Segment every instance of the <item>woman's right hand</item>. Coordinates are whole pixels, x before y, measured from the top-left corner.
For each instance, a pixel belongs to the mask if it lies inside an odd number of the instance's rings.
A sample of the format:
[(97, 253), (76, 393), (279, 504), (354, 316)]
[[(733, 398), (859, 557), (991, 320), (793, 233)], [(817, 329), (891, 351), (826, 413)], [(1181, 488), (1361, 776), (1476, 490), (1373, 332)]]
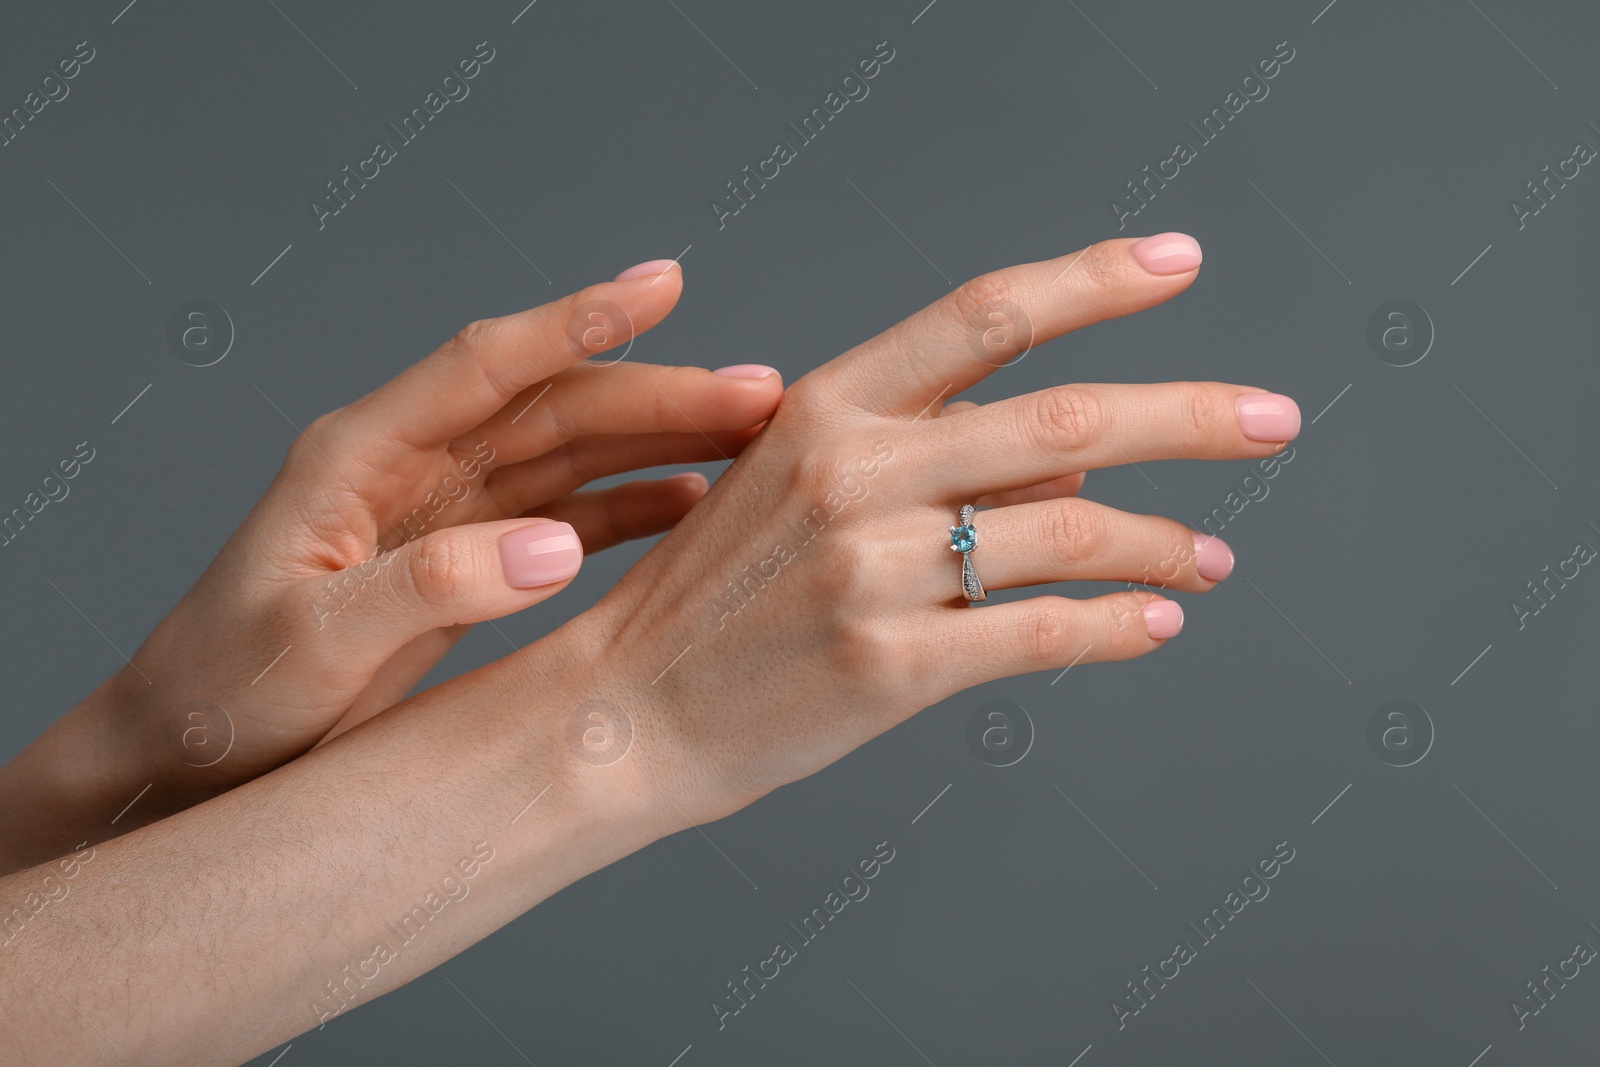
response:
[(1099, 243), (1078, 254), (985, 274), (793, 384), (769, 424), (690, 514), (641, 560), (600, 603), (553, 636), (580, 669), (563, 727), (577, 755), (575, 774), (614, 786), (619, 772), (640, 801), (703, 822), (729, 813), (778, 786), (812, 773), (923, 708), (976, 684), (1008, 675), (1145, 655), (1179, 632), (1184, 615), (1176, 602), (1144, 588), (1078, 600), (1052, 594), (967, 607), (948, 530), (964, 503), (999, 503), (977, 513), (978, 546), (971, 557), (989, 591), (1079, 580), (1130, 582), (1186, 592), (1207, 592), (1233, 568), (1228, 546), (1169, 519), (1127, 513), (1078, 497), (1024, 491), (1092, 468), (1169, 459), (1268, 458), (1299, 432), (1300, 412), (1292, 400), (1255, 387), (1205, 382), (1064, 385), (936, 417), (943, 403), (1036, 344), (1083, 326), (1145, 309), (1180, 293), (1198, 274), (1199, 245), (1181, 234)]
[[(1176, 603), (1148, 590), (1078, 600), (1046, 596), (966, 608), (947, 530), (961, 505), (982, 499), (974, 561), (991, 590), (1078, 579), (1128, 580), (1196, 592), (1210, 589), (1232, 566), (1227, 548), (1166, 519), (1130, 515), (1029, 487), (1073, 488), (1077, 471), (1160, 458), (1266, 458), (1300, 428), (1293, 402), (1247, 387), (1211, 384), (1065, 386), (932, 418), (943, 401), (1017, 355), (1020, 345), (1152, 305), (1181, 291), (1195, 276), (1193, 243), (1173, 236), (1098, 244), (1079, 257), (1009, 269), (977, 280), (801, 380), (715, 488), (596, 607), (515, 655), (427, 690), (272, 772), (74, 859), (95, 864), (72, 884), (69, 909), (8, 945), (0, 995), (13, 1011), (0, 1031), (0, 1059), (34, 1062), (238, 1063), (436, 966), (561, 888), (659, 837), (724, 814), (821, 767), (933, 702), (992, 677), (1148, 653), (1179, 629)], [(0, 879), (0, 898), (33, 897), (55, 865)]]

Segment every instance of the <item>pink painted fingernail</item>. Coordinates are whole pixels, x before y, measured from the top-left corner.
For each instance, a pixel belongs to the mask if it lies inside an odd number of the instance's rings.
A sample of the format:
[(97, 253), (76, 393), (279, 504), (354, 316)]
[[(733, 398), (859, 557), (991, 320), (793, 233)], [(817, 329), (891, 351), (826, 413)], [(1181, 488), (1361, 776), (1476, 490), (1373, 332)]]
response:
[(678, 265), (675, 260), (667, 259), (658, 259), (645, 262), (629, 268), (616, 276), (615, 281), (623, 281), (653, 275), (662, 274)]
[(716, 369), (713, 373), (724, 376), (738, 378), (758, 379), (779, 373), (776, 369), (769, 366), (754, 364), (740, 364)]
[(1131, 251), (1134, 257), (1147, 272), (1158, 275), (1170, 275), (1194, 270), (1200, 266), (1203, 258), (1200, 246), (1193, 237), (1182, 233), (1170, 232), (1147, 237), (1132, 246)]
[(1235, 560), (1231, 548), (1221, 539), (1207, 535), (1196, 533), (1193, 536), (1195, 552), (1196, 569), (1200, 576), (1210, 581), (1220, 582), (1230, 576)]
[(1257, 393), (1237, 397), (1235, 404), (1240, 429), (1244, 436), (1252, 440), (1267, 442), (1286, 442), (1295, 438), (1301, 428), (1301, 415), (1297, 404), (1290, 397), (1269, 393)]
[(1182, 629), (1184, 616), (1182, 608), (1178, 603), (1168, 600), (1160, 600), (1146, 604), (1142, 609), (1149, 638), (1161, 640), (1176, 636)]
[(500, 538), (499, 548), (504, 576), (511, 587), (521, 589), (535, 588), (572, 578), (580, 568), (583, 557), (583, 547), (573, 528), (568, 523), (552, 521), (538, 524), (508, 533)]

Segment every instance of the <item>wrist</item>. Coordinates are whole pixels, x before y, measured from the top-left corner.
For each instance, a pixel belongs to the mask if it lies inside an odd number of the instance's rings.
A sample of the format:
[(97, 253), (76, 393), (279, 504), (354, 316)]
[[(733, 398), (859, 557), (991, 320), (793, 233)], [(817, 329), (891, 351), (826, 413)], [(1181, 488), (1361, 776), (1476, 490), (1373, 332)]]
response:
[[(588, 614), (579, 617), (499, 664), (506, 669), (505, 731), (522, 739), (517, 758), (524, 767), (538, 767), (541, 787), (550, 787), (535, 809), (556, 800), (578, 820), (604, 824), (604, 833), (631, 842), (622, 854), (686, 828), (690, 822), (708, 821), (706, 802), (672, 723), (686, 712), (665, 706), (665, 694), (634, 674), (612, 646), (607, 630)], [(732, 803), (710, 819), (744, 806)]]
[(644, 663), (636, 651), (623, 647), (617, 636), (628, 632), (628, 623), (596, 607), (527, 649), (524, 656), (541, 656), (561, 679), (544, 690), (557, 695), (541, 704), (537, 714), (551, 750), (561, 753), (565, 779), (574, 795), (660, 838), (726, 817), (771, 791), (722, 768), (731, 753), (726, 744), (708, 745), (701, 737), (719, 695), (698, 684), (685, 687), (669, 676), (676, 663)]

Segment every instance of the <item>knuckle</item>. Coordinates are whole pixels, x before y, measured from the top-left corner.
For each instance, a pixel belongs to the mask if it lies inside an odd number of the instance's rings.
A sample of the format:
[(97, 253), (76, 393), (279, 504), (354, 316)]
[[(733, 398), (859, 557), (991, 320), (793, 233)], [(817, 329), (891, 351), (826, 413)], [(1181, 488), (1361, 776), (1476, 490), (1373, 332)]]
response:
[(570, 442), (559, 449), (559, 454), (569, 472), (567, 484), (573, 489), (586, 485), (607, 473), (601, 467), (596, 451), (582, 446), (577, 442)]
[(874, 623), (860, 618), (858, 614), (852, 613), (839, 618), (835, 623), (840, 651), (840, 662), (846, 673), (854, 677), (878, 677), (884, 668), (892, 659), (892, 652), (881, 621)]
[(1022, 618), (1019, 645), (1028, 663), (1039, 670), (1059, 662), (1069, 641), (1070, 626), (1066, 611), (1067, 605), (1054, 598), (1046, 598)]
[(836, 444), (811, 449), (798, 460), (793, 469), (794, 489), (801, 506), (810, 511), (819, 508), (826, 511), (825, 505), (830, 496), (837, 495), (843, 480), (854, 467), (857, 456), (861, 450), (852, 451), (849, 447)]
[(302, 432), (296, 435), (289, 448), (289, 457), (302, 463), (319, 457), (319, 453), (326, 454), (330, 448), (335, 447), (342, 431), (342, 421), (339, 410), (321, 415), (306, 426)]
[(966, 324), (990, 309), (1013, 306), (1016, 298), (1015, 286), (1004, 272), (992, 272), (972, 278), (961, 285), (951, 294), (951, 307), (959, 322)]
[(495, 319), (484, 318), (471, 321), (459, 329), (449, 342), (451, 348), (465, 352), (473, 352), (483, 347), (489, 340), (495, 329)]
[(855, 406), (826, 366), (819, 371), (805, 375), (786, 389), (783, 395), (774, 421), (785, 426), (798, 426), (813, 429), (836, 423), (846, 412), (854, 410)]
[(862, 686), (875, 692), (898, 693), (914, 683), (907, 666), (907, 655), (896, 636), (894, 628), (881, 618), (870, 617), (870, 612), (861, 612), (859, 604), (854, 604), (857, 610), (841, 615), (835, 623), (838, 651), (837, 664), (842, 673)]
[(1236, 423), (1232, 403), (1224, 396), (1219, 388), (1209, 383), (1194, 383), (1185, 387), (1183, 406), (1188, 428), (1199, 438), (1209, 437), (1224, 427)]
[(474, 571), (474, 559), (469, 542), (448, 533), (414, 541), (408, 563), (408, 577), (411, 589), (422, 603), (431, 607), (441, 607), (455, 604), (470, 590)]
[(1039, 395), (1035, 414), (1036, 432), (1042, 436), (1047, 447), (1073, 453), (1085, 449), (1095, 443), (1102, 431), (1105, 417), (1102, 403), (1092, 391), (1078, 387), (1060, 387), (1046, 390)]
[(1070, 567), (1095, 557), (1105, 543), (1107, 528), (1106, 519), (1095, 506), (1074, 498), (1069, 498), (1056, 503), (1046, 511), (1046, 544), (1055, 562), (1064, 567)]
[(511, 358), (506, 350), (510, 347), (504, 343), (505, 330), (503, 320), (487, 318), (472, 321), (458, 331), (446, 346), (454, 365), (481, 376), (494, 394), (508, 401), (527, 385), (537, 366), (536, 360), (531, 357)]
[(1104, 293), (1114, 291), (1126, 284), (1130, 273), (1130, 256), (1114, 243), (1102, 242), (1086, 248), (1075, 262), (1071, 274), (1076, 285), (1091, 293)]

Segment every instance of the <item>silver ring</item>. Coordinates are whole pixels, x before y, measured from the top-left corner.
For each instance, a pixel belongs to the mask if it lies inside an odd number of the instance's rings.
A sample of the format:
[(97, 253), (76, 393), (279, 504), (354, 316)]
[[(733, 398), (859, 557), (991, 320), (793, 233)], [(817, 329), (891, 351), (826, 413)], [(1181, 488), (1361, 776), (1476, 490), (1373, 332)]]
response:
[(976, 510), (973, 505), (965, 505), (959, 510), (958, 525), (949, 528), (951, 540), (950, 548), (962, 555), (962, 571), (961, 582), (963, 595), (968, 602), (978, 602), (986, 600), (986, 593), (978, 577), (971, 555), (977, 544), (977, 532), (973, 522)]

